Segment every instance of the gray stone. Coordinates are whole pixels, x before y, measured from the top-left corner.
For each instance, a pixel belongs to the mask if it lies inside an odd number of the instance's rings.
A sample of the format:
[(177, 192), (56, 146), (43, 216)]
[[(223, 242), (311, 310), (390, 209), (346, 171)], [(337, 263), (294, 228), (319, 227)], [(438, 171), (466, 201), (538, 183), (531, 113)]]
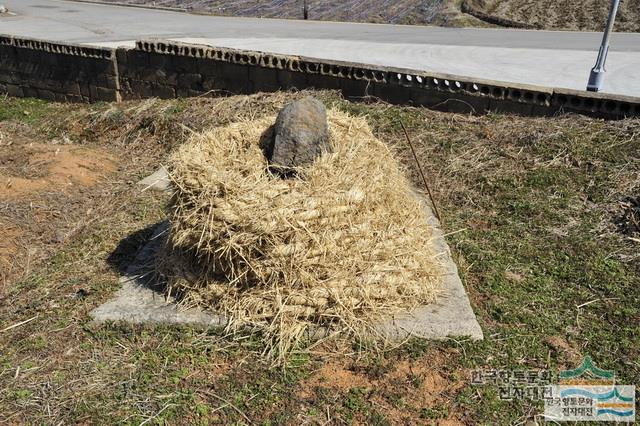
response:
[(324, 105), (318, 100), (312, 97), (307, 97), (285, 106), (278, 116), (274, 128), (274, 136), (272, 140), (272, 146), (267, 147), (267, 157), (274, 166), (289, 168), (301, 167), (312, 163), (321, 155), (326, 152), (331, 152), (329, 141), (327, 114)]
[(9, 84), (6, 89), (9, 96), (18, 97), (23, 97), (24, 95), (23, 89), (19, 86), (11, 84)]
[(174, 88), (169, 86), (160, 85), (158, 86), (154, 86), (152, 90), (154, 95), (155, 96), (162, 99), (168, 99), (175, 98), (176, 96), (176, 92)]
[(97, 87), (96, 90), (97, 100), (106, 102), (117, 101), (117, 92), (114, 90), (102, 87)]
[(178, 75), (177, 80), (178, 86), (184, 89), (193, 89), (202, 82), (202, 77), (200, 74), (190, 73), (183, 73)]

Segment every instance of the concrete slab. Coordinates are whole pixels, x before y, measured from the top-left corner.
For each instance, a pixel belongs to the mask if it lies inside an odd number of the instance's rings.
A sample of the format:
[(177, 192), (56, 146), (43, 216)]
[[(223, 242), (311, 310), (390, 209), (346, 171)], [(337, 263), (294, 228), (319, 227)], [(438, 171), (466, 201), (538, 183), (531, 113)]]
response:
[(110, 48), (127, 48), (131, 49), (135, 48), (136, 42), (135, 40), (124, 40), (120, 41), (114, 41), (96, 42), (82, 43), (90, 46)]
[(155, 256), (158, 251), (165, 242), (165, 238), (169, 225), (165, 222), (157, 227), (148, 243), (141, 250), (120, 280), (122, 286), (113, 299), (93, 310), (90, 314), (96, 322), (100, 323), (108, 321), (122, 321), (134, 323), (192, 324), (202, 326), (222, 326), (226, 324), (226, 319), (221, 316), (194, 309), (178, 309), (175, 299), (166, 297), (162, 292), (162, 288), (157, 286), (157, 279), (154, 266)]
[(434, 244), (436, 251), (443, 254), (443, 262), (446, 272), (443, 281), (443, 293), (436, 303), (423, 306), (410, 313), (398, 316), (392, 320), (379, 326), (378, 331), (393, 341), (399, 341), (411, 337), (439, 340), (447, 338), (466, 336), (474, 340), (483, 340), (483, 333), (474, 313), (449, 248), (447, 244), (439, 222), (428, 205), (425, 205), (425, 213), (427, 221), (434, 229)]
[(161, 166), (156, 172), (138, 182), (138, 186), (142, 187), (142, 191), (148, 190), (161, 191), (171, 191), (171, 186), (169, 177), (168, 172), (164, 166)]
[[(154, 275), (154, 257), (158, 250), (164, 243), (168, 227), (166, 222), (157, 227), (148, 243), (139, 253), (120, 281), (122, 286), (113, 299), (92, 311), (91, 315), (95, 322), (120, 321), (139, 323), (188, 324), (207, 327), (214, 326), (226, 326), (227, 320), (221, 315), (196, 309), (185, 310), (178, 307), (174, 299), (165, 297)], [(443, 294), (436, 303), (423, 306), (410, 313), (398, 316), (378, 326), (377, 330), (392, 341), (401, 341), (411, 337), (439, 340), (458, 337), (468, 337), (474, 340), (483, 340), (483, 332), (475, 317), (468, 298), (438, 221), (430, 208), (425, 207), (425, 218), (435, 231), (434, 246), (441, 255), (446, 271), (443, 284)], [(166, 170), (162, 169), (139, 183), (147, 188), (159, 182), (167, 182)], [(326, 335), (326, 330), (315, 330), (310, 333), (317, 338)]]

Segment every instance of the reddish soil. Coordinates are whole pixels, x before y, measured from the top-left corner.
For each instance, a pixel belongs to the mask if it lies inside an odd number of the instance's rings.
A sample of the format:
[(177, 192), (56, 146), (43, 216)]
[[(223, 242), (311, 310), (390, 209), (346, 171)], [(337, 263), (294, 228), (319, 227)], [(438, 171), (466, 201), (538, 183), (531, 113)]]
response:
[[(85, 212), (73, 210), (73, 206), (91, 199), (92, 193), (86, 191), (102, 182), (117, 169), (112, 155), (105, 150), (74, 145), (49, 144), (40, 142), (38, 138), (17, 133), (3, 133), (3, 145), (0, 151), (0, 227), (2, 234), (0, 241), (0, 296), (12, 277), (18, 276), (29, 269), (30, 265), (47, 251), (45, 246), (63, 242), (74, 226), (67, 220)], [(32, 244), (38, 240), (42, 245)]]
[[(369, 395), (370, 400), (384, 412), (386, 418), (394, 424), (409, 424), (418, 420), (404, 407), (409, 406), (416, 410), (429, 409), (439, 406), (449, 407), (447, 418), (438, 420), (438, 425), (459, 425), (464, 424), (457, 419), (460, 417), (451, 401), (452, 397), (466, 384), (463, 380), (453, 380), (445, 374), (446, 356), (442, 352), (430, 351), (429, 355), (416, 360), (400, 359), (390, 362), (382, 368), (383, 373), (372, 375), (370, 369), (360, 367), (356, 364), (345, 363), (344, 359), (328, 361), (307, 379), (300, 383), (300, 397), (311, 399), (318, 389), (329, 389), (336, 393), (344, 394), (354, 389), (365, 389), (372, 392)], [(393, 403), (398, 399), (404, 400), (400, 405)], [(457, 376), (462, 377), (468, 376), (461, 371)]]
[(4, 198), (23, 197), (31, 197), (41, 191), (70, 193), (79, 187), (89, 187), (93, 186), (106, 175), (113, 173), (116, 169), (115, 163), (109, 154), (101, 150), (67, 145), (55, 145), (36, 143), (16, 144), (4, 148), (0, 155), (0, 197)]

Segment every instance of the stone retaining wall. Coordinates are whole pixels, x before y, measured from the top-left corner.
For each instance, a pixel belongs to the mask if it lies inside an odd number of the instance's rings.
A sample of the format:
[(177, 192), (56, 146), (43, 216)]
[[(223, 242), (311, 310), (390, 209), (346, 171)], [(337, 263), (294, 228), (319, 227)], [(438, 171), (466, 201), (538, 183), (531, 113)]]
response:
[(118, 101), (120, 89), (114, 50), (110, 49), (94, 48), (35, 40), (0, 36), (0, 92), (19, 97), (32, 97), (65, 102)]
[(359, 99), (371, 97), (397, 104), (421, 106), (441, 110), (466, 113), (507, 112), (525, 115), (551, 115), (561, 112), (573, 112), (607, 118), (640, 116), (640, 98), (507, 83), (397, 68), (373, 66), (344, 62), (205, 46), (158, 40), (137, 41), (135, 48), (103, 49), (0, 37), (0, 90), (15, 96), (32, 96), (50, 99), (85, 101), (199, 96), (209, 94), (237, 94), (311, 88), (340, 90), (346, 98)]
[(209, 92), (224, 93), (250, 93), (265, 91), (312, 88), (341, 90), (346, 97), (355, 99), (369, 97), (375, 97), (391, 103), (412, 105), (447, 111), (467, 113), (506, 112), (528, 115), (551, 115), (561, 112), (573, 112), (609, 118), (640, 115), (640, 98), (499, 82), (411, 70), (301, 57), (154, 40), (144, 40), (136, 43), (136, 49), (118, 49), (118, 58), (123, 98), (142, 98), (150, 96), (169, 97), (195, 96)]

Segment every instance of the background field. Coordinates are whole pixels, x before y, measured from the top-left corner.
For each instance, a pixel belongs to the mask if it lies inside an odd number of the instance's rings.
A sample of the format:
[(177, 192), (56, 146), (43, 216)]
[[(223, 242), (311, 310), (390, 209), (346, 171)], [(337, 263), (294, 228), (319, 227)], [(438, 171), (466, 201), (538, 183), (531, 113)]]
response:
[[(469, 5), (491, 16), (531, 25), (537, 28), (551, 30), (602, 31), (606, 22), (612, 1), (604, 0), (533, 0), (466, 0)], [(640, 0), (621, 0), (615, 28), (616, 31), (635, 32), (640, 31)]]
[(88, 312), (114, 296), (121, 271), (149, 236), (151, 227), (166, 217), (167, 195), (141, 191), (135, 183), (155, 170), (192, 131), (275, 113), (286, 103), (306, 93), (259, 94), (251, 96), (138, 101), (116, 104), (74, 105), (0, 97), (0, 307), (0, 424), (291, 424), (402, 424), (477, 425), (523, 424), (542, 412), (542, 402), (530, 400), (501, 401), (498, 387), (471, 385), (473, 369), (573, 369), (588, 354), (601, 368), (616, 370), (618, 383), (638, 384), (640, 373), (640, 120), (605, 121), (570, 115), (551, 118), (532, 118), (504, 115), (470, 116), (376, 103), (350, 103), (331, 92), (315, 92), (328, 106), (366, 118), (377, 136), (396, 152), (417, 188), (423, 188), (398, 120), (402, 120), (411, 135), (443, 216), (445, 232), (486, 338), (482, 343), (460, 339), (443, 342), (412, 341), (399, 348), (380, 350), (361, 344), (324, 344), (293, 356), (285, 367), (273, 369), (259, 357), (264, 345), (259, 333), (230, 338), (222, 330), (121, 324), (93, 325)]
[[(309, 0), (310, 19), (358, 22), (367, 22), (405, 24), (420, 24), (437, 22), (441, 20), (449, 0), (380, 0), (370, 1), (348, 0)], [(160, 0), (153, 1), (145, 0), (107, 0), (110, 2), (185, 9), (189, 11), (228, 16), (235, 16), (302, 19), (303, 15), (303, 0), (275, 0), (271, 1), (255, 0)]]
[[(607, 0), (468, 0), (371, 0), (367, 1), (351, 0), (309, 0), (310, 19), (322, 20), (420, 25), (467, 26), (511, 26), (555, 30), (603, 31), (611, 2)], [(194, 12), (228, 16), (302, 19), (303, 0), (111, 0), (103, 0), (112, 3), (178, 8)], [(622, 0), (616, 25), (616, 31), (640, 32), (640, 0)]]

